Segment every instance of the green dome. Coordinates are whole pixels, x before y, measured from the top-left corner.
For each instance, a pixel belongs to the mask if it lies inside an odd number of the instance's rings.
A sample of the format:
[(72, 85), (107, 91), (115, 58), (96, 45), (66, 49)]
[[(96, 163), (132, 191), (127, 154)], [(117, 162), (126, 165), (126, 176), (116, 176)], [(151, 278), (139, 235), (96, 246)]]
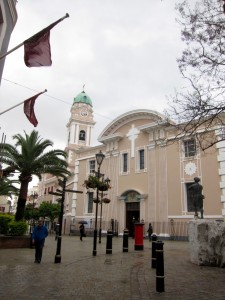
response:
[(81, 103), (90, 104), (88, 105), (92, 106), (92, 101), (88, 95), (83, 91), (77, 95), (74, 99), (74, 103)]

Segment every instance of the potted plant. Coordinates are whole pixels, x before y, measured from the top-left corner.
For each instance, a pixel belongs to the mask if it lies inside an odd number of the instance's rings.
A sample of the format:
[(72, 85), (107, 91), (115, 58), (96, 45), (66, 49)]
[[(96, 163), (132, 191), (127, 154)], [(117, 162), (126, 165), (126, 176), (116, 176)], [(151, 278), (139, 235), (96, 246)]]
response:
[(99, 181), (99, 180), (96, 176), (90, 175), (89, 175), (87, 180), (85, 180), (83, 186), (87, 188), (87, 189), (92, 188), (94, 189), (97, 188)]
[(87, 180), (84, 181), (83, 186), (87, 188), (87, 189), (91, 188), (93, 189), (97, 188), (101, 191), (106, 191), (110, 188), (111, 188), (109, 184), (109, 180), (108, 179), (104, 180), (100, 180), (97, 176), (93, 175), (89, 175)]
[(103, 198), (102, 201), (103, 202), (106, 204), (110, 203), (110, 199), (107, 198)]
[(93, 200), (94, 203), (100, 203), (100, 200), (97, 200), (95, 197)]
[(106, 191), (110, 188), (109, 184), (104, 181), (100, 181), (98, 185), (98, 189), (101, 191)]

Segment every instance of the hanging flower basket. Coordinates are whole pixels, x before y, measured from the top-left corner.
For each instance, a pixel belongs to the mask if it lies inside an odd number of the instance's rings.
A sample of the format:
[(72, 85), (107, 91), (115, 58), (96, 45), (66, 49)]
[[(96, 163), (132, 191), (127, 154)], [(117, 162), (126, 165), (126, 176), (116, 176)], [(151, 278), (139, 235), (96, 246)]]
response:
[(86, 185), (87, 188), (91, 188), (95, 189), (96, 187), (96, 185), (94, 183), (88, 182)]
[(112, 187), (110, 186), (108, 181), (104, 180), (106, 181), (100, 181), (98, 185), (98, 189), (101, 191), (106, 191)]
[(93, 202), (96, 203), (100, 203), (100, 200), (94, 199), (93, 198)]
[(108, 186), (106, 184), (102, 183), (100, 183), (98, 187), (99, 190), (102, 191), (107, 191), (108, 190)]
[(83, 186), (87, 188), (87, 189), (91, 188), (94, 189), (98, 188), (99, 191), (106, 191), (110, 188), (111, 188), (108, 182), (107, 181), (103, 181), (97, 177), (92, 175), (89, 175), (88, 179), (84, 181)]
[(110, 203), (110, 199), (107, 198), (103, 198), (102, 201), (103, 202), (106, 204)]
[(99, 181), (99, 180), (96, 176), (90, 175), (89, 175), (88, 179), (84, 181), (83, 186), (87, 188), (87, 189), (91, 188), (93, 189), (97, 188)]

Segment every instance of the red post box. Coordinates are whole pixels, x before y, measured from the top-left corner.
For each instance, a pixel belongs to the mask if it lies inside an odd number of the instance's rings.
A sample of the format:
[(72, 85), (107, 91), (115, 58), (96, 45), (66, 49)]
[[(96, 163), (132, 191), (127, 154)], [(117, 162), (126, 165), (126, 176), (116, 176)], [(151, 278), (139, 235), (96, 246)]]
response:
[(134, 224), (135, 230), (135, 241), (134, 250), (143, 250), (144, 248), (143, 237), (144, 223), (136, 223)]

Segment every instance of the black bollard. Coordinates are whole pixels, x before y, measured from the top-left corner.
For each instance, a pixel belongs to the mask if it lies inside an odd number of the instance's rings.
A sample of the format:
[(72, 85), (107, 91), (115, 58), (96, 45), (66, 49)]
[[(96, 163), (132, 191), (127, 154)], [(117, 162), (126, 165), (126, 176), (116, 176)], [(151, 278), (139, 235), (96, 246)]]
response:
[(106, 249), (106, 254), (112, 254), (112, 240), (113, 234), (112, 230), (108, 230), (107, 232), (107, 236)]
[(157, 241), (156, 244), (156, 291), (160, 293), (165, 291), (164, 286), (164, 258), (163, 247), (164, 243), (161, 241)]
[(156, 268), (156, 249), (157, 235), (153, 234), (152, 237), (152, 263), (151, 267), (154, 268)]
[(128, 252), (128, 244), (129, 230), (128, 229), (124, 229), (123, 236), (123, 252)]

